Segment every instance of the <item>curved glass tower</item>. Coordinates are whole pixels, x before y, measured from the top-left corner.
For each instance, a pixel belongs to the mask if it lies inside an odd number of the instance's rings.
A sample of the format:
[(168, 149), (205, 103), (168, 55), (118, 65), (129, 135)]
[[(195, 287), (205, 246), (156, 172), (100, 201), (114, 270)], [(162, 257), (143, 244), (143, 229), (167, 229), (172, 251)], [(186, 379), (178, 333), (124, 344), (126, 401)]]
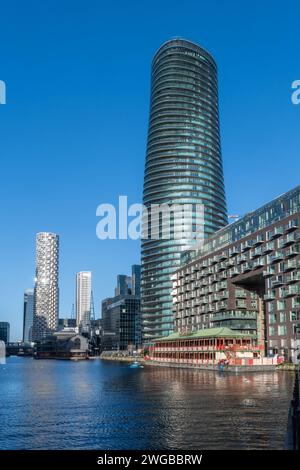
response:
[[(203, 215), (202, 238), (206, 238), (222, 227), (227, 224), (227, 217), (220, 143), (218, 101), (217, 74), (216, 63), (210, 54), (198, 45), (184, 39), (174, 39), (163, 44), (154, 56), (152, 69), (150, 115), (145, 169), (143, 203), (148, 208), (153, 204), (180, 204), (203, 205)], [(185, 238), (155, 239), (150, 237), (142, 240), (141, 303), (143, 340), (164, 336), (173, 331), (172, 299), (171, 294), (172, 286), (171, 275), (179, 264), (182, 251), (190, 248), (193, 241)], [(151, 228), (151, 217), (148, 221), (148, 235)]]

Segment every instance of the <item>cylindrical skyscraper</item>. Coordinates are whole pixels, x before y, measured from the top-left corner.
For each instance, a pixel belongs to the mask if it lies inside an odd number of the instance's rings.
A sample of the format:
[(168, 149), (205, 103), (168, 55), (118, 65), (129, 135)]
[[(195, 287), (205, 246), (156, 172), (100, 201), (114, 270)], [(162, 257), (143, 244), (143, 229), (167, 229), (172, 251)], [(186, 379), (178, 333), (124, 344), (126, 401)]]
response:
[[(217, 70), (216, 63), (210, 54), (198, 45), (184, 39), (174, 39), (163, 44), (154, 56), (152, 67), (150, 114), (144, 184), (143, 203), (148, 209), (152, 204), (157, 204), (202, 206), (203, 212), (202, 238), (205, 238), (227, 224), (227, 217), (220, 143), (218, 101)], [(154, 239), (150, 237), (142, 240), (142, 263), (141, 300), (143, 341), (167, 335), (173, 330), (172, 302), (171, 295), (172, 284), (171, 275), (180, 263), (180, 254), (196, 242), (185, 238)], [(151, 231), (151, 217), (150, 228), (148, 219), (148, 236)]]
[(36, 280), (34, 292), (34, 307), (33, 330), (32, 339), (35, 341), (43, 338), (57, 330), (58, 325), (59, 303), (58, 272), (59, 250), (59, 235), (52, 233), (42, 232), (37, 234), (36, 239)]

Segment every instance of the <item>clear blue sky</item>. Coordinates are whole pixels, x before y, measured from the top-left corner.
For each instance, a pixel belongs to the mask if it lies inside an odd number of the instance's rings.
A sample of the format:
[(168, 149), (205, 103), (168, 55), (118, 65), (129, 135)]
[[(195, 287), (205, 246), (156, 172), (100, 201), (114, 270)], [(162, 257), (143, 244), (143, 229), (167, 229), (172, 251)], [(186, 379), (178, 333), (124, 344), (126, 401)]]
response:
[(23, 290), (33, 286), (35, 233), (39, 231), (53, 231), (60, 234), (60, 316), (69, 315), (74, 300), (75, 272), (92, 269), (96, 314), (100, 314), (100, 299), (113, 294), (116, 274), (129, 272), (131, 264), (140, 262), (139, 241), (99, 241), (95, 234), (97, 205), (103, 202), (116, 203), (119, 194), (129, 195), (129, 202), (141, 201), (149, 103), (150, 70), (151, 58), (161, 43), (177, 35), (198, 42), (211, 52), (218, 63), (222, 144), (228, 205), (230, 213), (244, 214), (300, 183), (300, 106), (291, 105), (291, 82), (300, 78), (299, 33), (300, 6), (298, 1), (237, 1), (167, 0), (103, 2), (99, 0), (10, 1), (0, 4), (0, 79), (7, 83), (7, 105), (0, 107), (0, 197), (1, 205), (0, 262), (0, 319), (11, 322), (12, 339), (21, 338)]

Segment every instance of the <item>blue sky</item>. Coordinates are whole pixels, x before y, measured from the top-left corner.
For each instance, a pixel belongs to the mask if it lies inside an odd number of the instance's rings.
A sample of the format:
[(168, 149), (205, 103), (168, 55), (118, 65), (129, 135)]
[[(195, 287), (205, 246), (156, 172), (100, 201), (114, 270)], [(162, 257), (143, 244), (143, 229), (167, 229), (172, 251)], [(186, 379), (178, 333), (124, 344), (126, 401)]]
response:
[(180, 36), (200, 43), (213, 54), (218, 64), (222, 145), (226, 188), (229, 213), (244, 214), (300, 183), (299, 133), (300, 127), (300, 106), (291, 105), (291, 82), (300, 78), (299, 47), (299, 1), (215, 1), (190, 0), (114, 1), (12, 1), (0, 4), (1, 25), (0, 34), (0, 78), (7, 84), (7, 104), (0, 107), (0, 190), (1, 212), (0, 255), (0, 320), (11, 321), (12, 339), (21, 338), (23, 290), (33, 286), (35, 233), (39, 231), (53, 231), (60, 234), (60, 316), (69, 315), (74, 301), (75, 273), (81, 270), (92, 270), (96, 315), (100, 312), (100, 299), (113, 294), (116, 274), (129, 272), (131, 264), (140, 262), (139, 241), (99, 241), (95, 234), (97, 205), (104, 202), (116, 203), (119, 194), (127, 195), (131, 203), (141, 201), (149, 104), (150, 66), (152, 57), (158, 47), (169, 38)]

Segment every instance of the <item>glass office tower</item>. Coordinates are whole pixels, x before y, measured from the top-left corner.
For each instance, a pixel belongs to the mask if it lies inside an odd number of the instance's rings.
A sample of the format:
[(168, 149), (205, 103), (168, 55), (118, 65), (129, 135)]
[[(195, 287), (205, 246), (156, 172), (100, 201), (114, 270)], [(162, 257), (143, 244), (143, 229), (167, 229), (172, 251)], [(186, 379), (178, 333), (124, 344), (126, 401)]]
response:
[[(174, 39), (163, 44), (155, 55), (152, 64), (152, 72), (150, 114), (144, 184), (143, 203), (148, 208), (154, 204), (190, 204), (192, 208), (203, 206), (201, 237), (206, 238), (222, 227), (227, 224), (227, 217), (220, 143), (218, 101), (217, 70), (216, 63), (210, 54), (198, 45), (184, 39)], [(141, 299), (143, 341), (167, 335), (173, 330), (172, 300), (171, 295), (172, 286), (171, 275), (179, 265), (181, 252), (190, 248), (196, 240), (176, 237), (156, 239), (151, 238), (151, 216), (148, 222), (147, 238), (142, 240)], [(191, 216), (194, 224), (197, 215), (193, 212)]]

